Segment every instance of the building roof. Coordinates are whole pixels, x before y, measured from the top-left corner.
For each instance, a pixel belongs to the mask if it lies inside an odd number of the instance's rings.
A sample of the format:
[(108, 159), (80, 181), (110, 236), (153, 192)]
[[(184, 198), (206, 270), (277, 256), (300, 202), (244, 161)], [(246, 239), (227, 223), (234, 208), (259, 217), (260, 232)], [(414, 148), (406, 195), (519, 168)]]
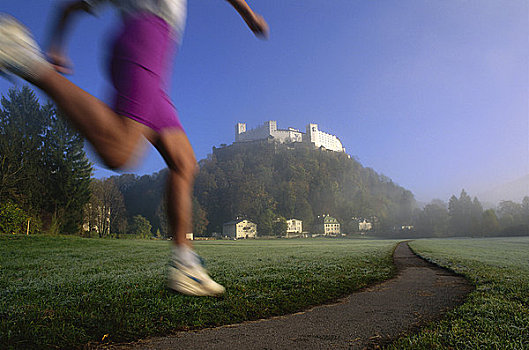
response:
[(339, 224), (338, 220), (328, 215), (323, 215), (325, 216), (320, 216), (316, 219), (316, 223), (321, 224)]
[(323, 221), (324, 224), (339, 224), (339, 222), (334, 217), (326, 216)]
[(236, 220), (224, 223), (223, 225), (230, 225), (237, 224), (243, 221), (248, 221), (250, 223), (254, 224), (254, 223), (247, 219), (240, 219)]

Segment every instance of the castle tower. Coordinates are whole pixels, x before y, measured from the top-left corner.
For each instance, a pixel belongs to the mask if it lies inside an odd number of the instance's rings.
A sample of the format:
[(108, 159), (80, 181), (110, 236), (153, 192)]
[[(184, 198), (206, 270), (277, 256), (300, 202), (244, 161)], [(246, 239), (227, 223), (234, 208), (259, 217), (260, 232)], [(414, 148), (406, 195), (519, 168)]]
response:
[(270, 135), (274, 135), (272, 134), (277, 131), (277, 121), (273, 121), (271, 120), (264, 123), (267, 125), (269, 132)]
[(239, 135), (246, 132), (246, 123), (237, 123), (235, 129), (235, 142), (240, 141), (239, 139)]
[(307, 125), (306, 130), (306, 134), (308, 137), (308, 141), (314, 144), (316, 148), (320, 146), (318, 124), (314, 124), (312, 123)]

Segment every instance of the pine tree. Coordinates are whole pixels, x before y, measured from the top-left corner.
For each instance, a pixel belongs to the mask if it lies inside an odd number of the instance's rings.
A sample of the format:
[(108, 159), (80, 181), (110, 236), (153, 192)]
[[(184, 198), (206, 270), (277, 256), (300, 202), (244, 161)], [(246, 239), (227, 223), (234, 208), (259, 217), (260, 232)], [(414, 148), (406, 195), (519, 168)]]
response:
[(0, 115), (0, 200), (4, 202), (10, 200), (14, 202), (38, 222), (43, 221), (45, 226), (50, 226), (50, 220), (60, 233), (73, 233), (78, 231), (82, 222), (83, 205), (88, 201), (88, 184), (92, 169), (83, 148), (84, 144), (82, 138), (70, 129), (64, 120), (60, 118), (52, 103), (41, 106), (34, 92), (27, 87), (23, 87), (21, 90), (11, 89), (6, 97), (2, 97)]
[(42, 108), (39, 103), (35, 94), (27, 87), (23, 87), (20, 91), (13, 88), (8, 91), (7, 97), (1, 99), (2, 108), (0, 112), (0, 198), (2, 202), (9, 200), (13, 201), (30, 214), (37, 212), (45, 200), (42, 179), (45, 175), (45, 171), (42, 160), (43, 150), (43, 135), (46, 125), (46, 120), (50, 118), (52, 111), (48, 108)]
[[(90, 179), (92, 172), (92, 166), (88, 159), (84, 150), (84, 139), (69, 126), (67, 122), (55, 109), (55, 112), (49, 120), (44, 136), (44, 161), (48, 174), (45, 178), (47, 201), (47, 209), (58, 222), (60, 232), (72, 234), (80, 232), (83, 221), (83, 209), (90, 199)], [(48, 108), (52, 108), (51, 104)]]

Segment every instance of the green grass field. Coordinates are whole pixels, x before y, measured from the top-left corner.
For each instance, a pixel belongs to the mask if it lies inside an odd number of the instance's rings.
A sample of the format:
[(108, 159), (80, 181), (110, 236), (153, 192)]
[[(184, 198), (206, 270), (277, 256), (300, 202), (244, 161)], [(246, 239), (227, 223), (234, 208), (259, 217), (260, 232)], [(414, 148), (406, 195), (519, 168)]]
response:
[(418, 334), (403, 338), (393, 344), (389, 348), (396, 349), (529, 349), (529, 237), (524, 238), (419, 240), (409, 243), (413, 250), (439, 265), (447, 267), (467, 277), (476, 287), (463, 305), (449, 312), (443, 320), (434, 323), (422, 330)]
[(193, 298), (172, 293), (165, 289), (165, 266), (169, 252), (169, 243), (160, 241), (82, 239), (74, 237), (18, 236), (0, 235), (0, 348), (72, 348), (103, 340), (117, 342), (128, 341), (153, 335), (166, 334), (174, 330), (190, 329), (231, 323), (289, 313), (334, 300), (366, 285), (389, 278), (394, 274), (391, 256), (395, 241), (345, 240), (320, 239), (308, 240), (279, 240), (219, 241), (197, 242), (196, 249), (205, 258), (209, 269), (214, 278), (227, 287), (227, 294), (222, 298)]

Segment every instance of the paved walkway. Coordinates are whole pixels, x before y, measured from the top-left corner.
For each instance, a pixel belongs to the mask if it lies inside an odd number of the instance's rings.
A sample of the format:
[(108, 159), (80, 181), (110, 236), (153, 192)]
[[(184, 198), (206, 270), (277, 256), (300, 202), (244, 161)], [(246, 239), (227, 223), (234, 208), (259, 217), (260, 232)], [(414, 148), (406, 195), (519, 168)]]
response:
[(332, 305), (319, 306), (300, 313), (269, 319), (191, 332), (183, 332), (167, 337), (153, 338), (133, 343), (112, 347), (116, 349), (307, 349), (364, 349), (387, 343), (404, 333), (409, 332), (428, 322), (439, 318), (446, 310), (462, 303), (464, 298), (472, 289), (466, 280), (443, 269), (434, 266), (415, 256), (406, 243), (400, 243), (394, 252), (394, 261), (399, 270), (398, 276), (390, 280), (353, 294)]

